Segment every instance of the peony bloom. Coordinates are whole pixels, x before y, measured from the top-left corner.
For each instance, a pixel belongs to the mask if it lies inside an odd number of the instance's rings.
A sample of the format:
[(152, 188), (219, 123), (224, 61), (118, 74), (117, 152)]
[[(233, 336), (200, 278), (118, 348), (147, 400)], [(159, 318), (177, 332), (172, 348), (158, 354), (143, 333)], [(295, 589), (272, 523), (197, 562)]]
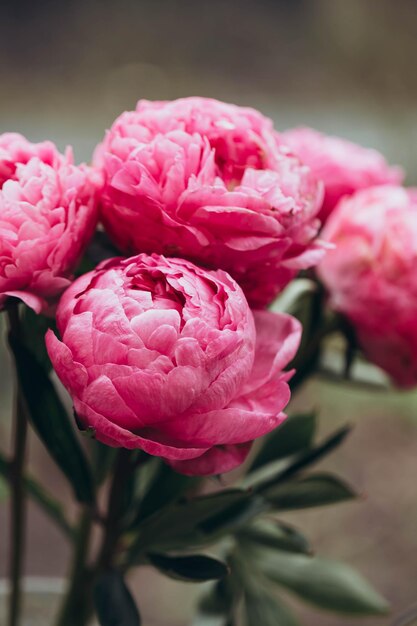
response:
[(256, 110), (248, 107), (241, 107), (208, 98), (189, 97), (171, 101), (139, 101), (135, 111), (123, 113), (115, 122), (98, 149), (97, 156), (98, 162), (108, 152), (125, 160), (140, 145), (149, 143), (158, 136), (164, 136), (173, 131), (180, 131), (191, 136), (195, 135), (204, 138), (212, 150), (215, 162), (222, 179), (230, 186), (239, 183), (246, 168), (251, 167), (255, 169), (268, 169), (273, 163), (277, 143), (272, 121)]
[(355, 328), (359, 342), (366, 356), (386, 371), (400, 387), (410, 387), (417, 384), (417, 190), (409, 190), (395, 186), (382, 186), (360, 191), (340, 203), (327, 222), (322, 236), (337, 246), (319, 265), (319, 274), (330, 293), (330, 302), (334, 309), (346, 315)]
[[(39, 150), (39, 156), (33, 157), (25, 164), (16, 164), (9, 168), (12, 177), (4, 182), (0, 191), (0, 306), (4, 306), (8, 297), (17, 297), (37, 312), (46, 312), (70, 282), (71, 274), (94, 231), (97, 221), (97, 205), (98, 185), (97, 174), (85, 166), (73, 166), (70, 152), (64, 157), (55, 150), (52, 144), (45, 142)], [(17, 136), (16, 143), (8, 142), (11, 155), (24, 161), (23, 152), (30, 144)], [(0, 167), (6, 162), (0, 155)], [(16, 148), (14, 153), (10, 146)]]
[(351, 195), (357, 190), (384, 184), (400, 184), (404, 178), (400, 168), (388, 166), (383, 156), (375, 150), (365, 148), (338, 137), (324, 135), (312, 129), (303, 127), (288, 130), (280, 135), (281, 140), (299, 157), (302, 162), (309, 166), (316, 177), (324, 182), (325, 188), (325, 197), (319, 216), (324, 223), (342, 196)]
[(57, 374), (71, 395), (80, 424), (93, 430), (97, 439), (110, 446), (141, 449), (152, 455), (161, 457), (181, 473), (202, 475), (229, 471), (243, 462), (254, 439), (272, 430), (284, 420), (283, 410), (291, 394), (287, 382), (292, 373), (282, 371), (297, 351), (301, 332), (300, 324), (290, 316), (263, 311), (252, 313), (238, 284), (224, 271), (209, 272), (181, 259), (167, 259), (161, 256), (143, 254), (127, 259), (111, 259), (102, 263), (93, 271), (77, 279), (65, 293), (58, 306), (57, 323), (61, 341), (50, 331), (46, 337), (47, 348)]
[(5, 133), (0, 136), (0, 190), (6, 180), (15, 179), (16, 173), (16, 169), (19, 164), (26, 164), (31, 158), (36, 157), (41, 161), (51, 166), (56, 166), (64, 159), (52, 142), (46, 141), (39, 143), (31, 143), (23, 136), (17, 133)]
[(105, 184), (102, 200), (102, 218), (105, 228), (116, 245), (127, 254), (143, 252), (185, 257), (209, 268), (226, 270), (240, 283), (251, 305), (262, 307), (268, 304), (299, 270), (315, 265), (323, 253), (323, 248), (315, 239), (320, 223), (316, 218), (322, 199), (322, 188), (306, 166), (280, 146), (271, 121), (254, 110), (201, 98), (187, 98), (171, 102), (139, 102), (136, 111), (123, 113), (115, 122), (96, 152), (95, 163), (104, 172)]

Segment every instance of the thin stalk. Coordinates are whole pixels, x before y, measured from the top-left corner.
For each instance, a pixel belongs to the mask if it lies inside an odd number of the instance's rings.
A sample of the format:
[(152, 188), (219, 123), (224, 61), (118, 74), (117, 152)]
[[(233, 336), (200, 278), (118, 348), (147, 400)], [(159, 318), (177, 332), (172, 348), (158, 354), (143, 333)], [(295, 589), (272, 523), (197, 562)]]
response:
[(332, 316), (322, 327), (318, 329), (314, 335), (310, 338), (305, 350), (300, 352), (295, 358), (291, 366), (295, 368), (296, 372), (290, 380), (289, 384), (293, 394), (310, 376), (316, 373), (320, 359), (323, 341), (329, 336), (340, 330), (340, 322), (338, 317)]
[[(26, 472), (23, 476), (24, 488), (26, 493), (55, 523), (69, 540), (75, 539), (75, 530), (67, 519), (61, 503), (52, 496), (43, 486), (39, 484), (35, 478)], [(12, 462), (8, 460), (4, 454), (0, 450), (0, 474), (10, 485), (11, 481), (11, 468)]]
[(85, 507), (81, 514), (77, 532), (75, 546), (69, 579), (69, 586), (64, 601), (62, 605), (56, 622), (57, 626), (84, 626), (87, 624), (92, 612), (92, 593), (93, 571), (88, 565), (87, 561), (91, 535), (93, 526), (93, 512), (90, 508)]
[[(10, 525), (11, 531), (11, 544), (9, 566), (10, 593), (8, 622), (9, 626), (18, 626), (21, 614), (22, 598), (21, 581), (22, 569), (25, 547), (25, 537), (26, 503), (23, 474), (24, 470), (28, 425), (27, 417), (18, 379), (16, 374), (14, 409), (14, 429), (12, 446), (13, 454), (10, 465), (11, 511)], [(20, 323), (17, 305), (13, 305), (8, 311), (9, 327), (9, 336), (20, 336)]]
[(118, 451), (112, 483), (110, 488), (107, 511), (107, 515), (104, 524), (104, 535), (103, 540), (97, 561), (97, 571), (101, 572), (112, 567), (121, 532), (121, 517), (123, 513), (125, 491), (123, 487), (126, 485), (127, 478), (132, 468), (130, 451), (122, 448)]
[(93, 590), (96, 579), (103, 572), (112, 567), (121, 533), (121, 518), (124, 506), (124, 485), (128, 474), (132, 469), (130, 451), (122, 449), (118, 453), (114, 468), (113, 478), (110, 488), (106, 515), (103, 521), (104, 531), (102, 542), (96, 561), (90, 566), (88, 562), (88, 552), (93, 525), (96, 518), (94, 510), (85, 508), (81, 518), (70, 575), (69, 587), (55, 626), (86, 626), (93, 612)]

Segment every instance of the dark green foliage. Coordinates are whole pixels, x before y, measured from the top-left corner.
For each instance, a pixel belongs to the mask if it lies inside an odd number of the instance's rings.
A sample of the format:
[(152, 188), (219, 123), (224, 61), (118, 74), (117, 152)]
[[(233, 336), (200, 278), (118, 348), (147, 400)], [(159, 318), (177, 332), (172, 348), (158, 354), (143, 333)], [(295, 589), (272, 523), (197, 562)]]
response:
[(111, 570), (102, 574), (97, 581), (94, 592), (94, 602), (98, 619), (101, 626), (141, 626), (141, 621), (140, 616), (134, 600), (121, 574), (115, 570)]
[(43, 368), (30, 351), (15, 337), (11, 336), (10, 342), (14, 355), (20, 383), (29, 415), (34, 428), (50, 454), (69, 481), (78, 501), (85, 503), (92, 504), (95, 498), (92, 474), (87, 459), (75, 434), (74, 428), (60, 399), (52, 383)]
[(265, 439), (261, 448), (253, 461), (249, 471), (251, 472), (270, 463), (304, 451), (311, 446), (315, 434), (317, 417), (315, 413), (310, 413), (291, 416)]
[(151, 553), (146, 555), (150, 563), (156, 567), (159, 571), (172, 578), (188, 582), (202, 582), (224, 578), (229, 573), (227, 565), (217, 559), (203, 555), (171, 556), (155, 553)]

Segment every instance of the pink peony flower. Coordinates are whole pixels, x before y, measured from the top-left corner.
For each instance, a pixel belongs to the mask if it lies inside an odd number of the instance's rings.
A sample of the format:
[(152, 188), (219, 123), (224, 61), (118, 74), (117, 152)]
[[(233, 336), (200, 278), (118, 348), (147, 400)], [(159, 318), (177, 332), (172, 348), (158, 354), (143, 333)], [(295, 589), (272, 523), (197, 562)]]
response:
[(76, 413), (83, 427), (93, 429), (98, 440), (110, 446), (140, 449), (164, 459), (178, 471), (188, 474), (211, 474), (229, 471), (244, 461), (254, 439), (272, 430), (284, 420), (283, 410), (291, 394), (287, 382), (292, 373), (282, 371), (297, 351), (301, 332), (300, 324), (290, 316), (263, 311), (252, 314), (240, 287), (223, 271), (209, 272), (181, 259), (167, 259), (161, 256), (142, 254), (128, 259), (112, 259), (104, 262), (93, 271), (77, 279), (65, 293), (58, 306), (57, 322), (62, 341), (49, 331), (46, 337), (47, 348), (58, 376), (72, 396)]
[(319, 265), (319, 273), (330, 294), (330, 302), (334, 309), (346, 315), (355, 328), (359, 342), (366, 356), (386, 371), (399, 386), (406, 387), (417, 385), (417, 190), (409, 190), (395, 186), (382, 186), (360, 191), (340, 203), (329, 219), (323, 232), (324, 238), (337, 245)]
[(325, 198), (319, 216), (324, 223), (338, 202), (343, 196), (352, 194), (357, 190), (383, 184), (400, 184), (403, 179), (403, 174), (400, 168), (388, 166), (383, 156), (375, 150), (366, 148), (337, 137), (324, 135), (310, 128), (294, 128), (281, 134), (280, 138), (300, 159), (304, 163), (309, 166), (316, 177), (324, 182), (325, 188)]
[(104, 172), (105, 186), (102, 201), (102, 218), (105, 228), (116, 245), (126, 253), (156, 252), (171, 256), (181, 256), (215, 269), (219, 267), (229, 272), (241, 285), (250, 303), (258, 308), (267, 305), (299, 270), (315, 264), (323, 255), (323, 247), (314, 240), (320, 224), (316, 218), (322, 200), (322, 189), (307, 167), (278, 145), (271, 121), (254, 110), (201, 98), (187, 98), (171, 102), (139, 102), (136, 111), (123, 113), (115, 122), (96, 152), (95, 163)]
[[(70, 283), (71, 274), (94, 231), (97, 221), (97, 205), (98, 185), (97, 174), (85, 166), (76, 167), (72, 164), (70, 152), (64, 157), (53, 151), (50, 144), (40, 144), (47, 146), (41, 156), (45, 158), (45, 162), (38, 157), (33, 157), (25, 164), (17, 164), (13, 173), (13, 178), (5, 181), (0, 191), (0, 307), (4, 305), (9, 296), (20, 299), (37, 312), (47, 312), (50, 306)], [(48, 164), (47, 153), (52, 157)]]
[(40, 143), (31, 143), (23, 136), (17, 133), (5, 133), (0, 136), (0, 189), (6, 180), (15, 178), (16, 173), (16, 169), (19, 164), (26, 164), (31, 158), (36, 157), (41, 161), (51, 166), (56, 166), (61, 162), (63, 158), (53, 143), (49, 141), (45, 141)]
[(179, 130), (188, 135), (197, 135), (205, 138), (212, 149), (217, 168), (226, 184), (233, 185), (239, 183), (246, 168), (267, 169), (272, 165), (277, 143), (272, 121), (256, 110), (248, 107), (241, 107), (208, 98), (190, 97), (171, 101), (139, 101), (135, 111), (123, 113), (114, 123), (98, 150), (98, 154), (105, 158), (106, 151), (126, 159), (139, 145), (149, 143), (155, 137)]

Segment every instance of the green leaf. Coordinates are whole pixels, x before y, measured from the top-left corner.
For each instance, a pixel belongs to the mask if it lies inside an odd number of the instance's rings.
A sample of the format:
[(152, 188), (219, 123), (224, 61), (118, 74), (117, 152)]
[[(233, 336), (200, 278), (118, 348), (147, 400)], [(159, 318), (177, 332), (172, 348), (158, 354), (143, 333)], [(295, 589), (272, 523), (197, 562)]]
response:
[(140, 502), (138, 515), (134, 522), (135, 526), (139, 522), (163, 507), (175, 501), (186, 492), (196, 487), (202, 479), (199, 477), (182, 475), (172, 470), (169, 466), (158, 459), (158, 466), (154, 474), (146, 492)]
[(219, 560), (205, 555), (177, 556), (169, 556), (161, 554), (149, 553), (147, 556), (150, 563), (160, 571), (171, 578), (188, 582), (203, 582), (211, 580), (217, 580), (223, 578), (229, 574), (229, 570), (226, 564)]
[(264, 512), (269, 508), (264, 498), (260, 497), (256, 494), (250, 494), (247, 498), (230, 506), (226, 509), (202, 522), (197, 527), (208, 535), (234, 531)]
[(246, 626), (299, 626), (299, 622), (295, 618), (288, 608), (283, 604), (281, 600), (257, 589), (256, 592), (247, 591), (245, 594), (245, 620)]
[(288, 366), (296, 370), (290, 381), (291, 390), (293, 391), (310, 375), (314, 372), (320, 359), (321, 345), (323, 339), (324, 323), (323, 317), (324, 305), (324, 290), (320, 284), (316, 283), (313, 289), (308, 289), (303, 292), (293, 304), (288, 312), (297, 318), (301, 322), (303, 331), (300, 345), (293, 362)]
[(14, 354), (20, 385), (31, 420), (38, 435), (52, 457), (71, 484), (77, 499), (81, 502), (89, 504), (94, 503), (94, 496), (93, 479), (89, 465), (63, 405), (52, 383), (38, 361), (26, 347), (12, 335), (9, 341)]
[(226, 489), (221, 491), (210, 494), (182, 500), (174, 504), (165, 511), (155, 517), (161, 523), (170, 525), (172, 520), (180, 520), (184, 517), (183, 521), (189, 526), (193, 527), (206, 521), (226, 510), (230, 507), (247, 500), (250, 496), (249, 492), (238, 489)]
[(98, 619), (101, 626), (140, 626), (141, 622), (140, 616), (134, 600), (121, 574), (115, 570), (111, 570), (101, 575), (96, 584), (94, 592), (94, 602)]
[(266, 552), (259, 552), (259, 566), (265, 575), (275, 582), (292, 591), (304, 600), (322, 608), (339, 613), (354, 615), (369, 615), (386, 614), (389, 609), (387, 602), (360, 574), (347, 565), (334, 561), (300, 555), (295, 555), (284, 552), (272, 551)]
[(297, 311), (300, 311), (300, 305), (313, 294), (317, 292), (317, 282), (305, 277), (297, 277), (286, 287), (284, 291), (279, 294), (269, 307), (269, 309), (275, 312), (280, 312), (289, 313), (296, 316)]
[(291, 416), (269, 436), (265, 438), (263, 445), (254, 460), (249, 471), (251, 472), (267, 464), (295, 454), (311, 447), (316, 427), (316, 413), (310, 413)]
[(7, 499), (9, 495), (9, 490), (8, 485), (4, 479), (0, 477), (0, 502)]
[(338, 478), (328, 473), (317, 473), (304, 478), (285, 483), (280, 483), (262, 491), (263, 495), (272, 506), (281, 511), (285, 510), (302, 509), (327, 505), (354, 499), (357, 495), (350, 486)]
[(46, 349), (45, 339), (45, 335), (48, 329), (56, 330), (55, 320), (35, 313), (31, 308), (24, 306), (21, 317), (21, 325), (23, 332), (24, 342), (29, 351), (33, 354), (42, 366), (47, 373), (53, 368)]
[[(250, 495), (247, 491), (236, 489), (228, 489), (212, 494), (176, 502), (158, 511), (147, 518), (138, 526), (136, 536), (130, 548), (127, 562), (132, 565), (139, 561), (145, 549), (153, 548), (174, 549), (195, 547), (205, 545), (211, 541), (213, 532), (210, 527), (210, 521), (215, 520), (216, 524), (215, 531), (219, 532), (218, 521), (223, 514), (228, 522), (227, 513), (234, 507), (250, 501)], [(209, 528), (204, 528), (207, 523)]]
[(230, 583), (230, 575), (218, 581), (201, 599), (199, 603), (199, 612), (208, 615), (228, 615), (233, 607), (234, 597), (234, 592), (233, 587)]
[(281, 479), (285, 479), (297, 473), (301, 470), (319, 461), (330, 453), (340, 445), (351, 431), (352, 427), (350, 425), (346, 425), (338, 430), (327, 438), (320, 444), (302, 454), (292, 463), (288, 467), (282, 474)]
[(247, 542), (274, 549), (284, 550), (285, 551), (306, 554), (311, 554), (311, 548), (307, 540), (299, 531), (288, 525), (281, 522), (260, 520), (249, 526), (247, 526), (238, 531), (237, 535), (238, 539)]
[(320, 444), (303, 453), (296, 457), (294, 461), (288, 463), (284, 468), (280, 468), (274, 473), (263, 480), (258, 482), (256, 486), (255, 491), (259, 493), (263, 493), (271, 487), (288, 480), (301, 471), (320, 460), (331, 452), (342, 443), (351, 430), (351, 426), (344, 426), (328, 437)]
[(114, 464), (117, 454), (117, 449), (103, 444), (95, 439), (90, 441), (93, 455), (94, 475), (96, 484), (101, 485), (106, 478)]
[(344, 362), (344, 370), (343, 374), (345, 379), (350, 380), (352, 369), (355, 358), (360, 350), (355, 331), (353, 326), (346, 318), (341, 316), (340, 319), (340, 330), (345, 339)]

